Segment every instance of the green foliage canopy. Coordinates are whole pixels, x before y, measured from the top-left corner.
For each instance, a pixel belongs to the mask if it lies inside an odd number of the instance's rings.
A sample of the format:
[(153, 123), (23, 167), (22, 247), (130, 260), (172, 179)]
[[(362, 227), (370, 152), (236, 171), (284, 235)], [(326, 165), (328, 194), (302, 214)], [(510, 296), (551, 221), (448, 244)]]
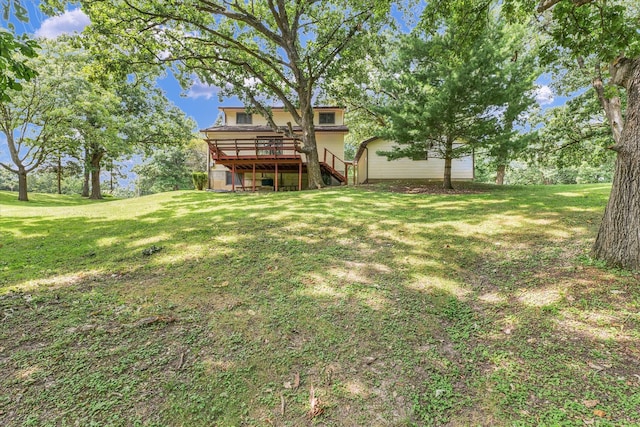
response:
[(24, 36), (18, 37), (10, 30), (14, 30), (14, 26), (9, 20), (10, 16), (14, 16), (21, 21), (27, 21), (28, 17), (27, 10), (19, 0), (3, 0), (1, 7), (3, 21), (7, 22), (7, 28), (0, 28), (0, 102), (7, 102), (10, 100), (9, 96), (10, 91), (18, 91), (22, 89), (22, 85), (21, 81), (29, 81), (37, 75), (37, 71), (28, 65), (27, 60), (37, 55), (38, 44), (33, 40), (28, 39)]
[[(533, 104), (532, 89), (537, 70), (531, 53), (517, 55), (531, 48), (523, 45), (522, 37), (526, 30), (519, 26), (508, 26), (493, 13), (472, 31), (468, 31), (460, 16), (465, 14), (464, 8), (451, 15), (445, 15), (439, 31), (423, 30), (424, 24), (411, 34), (400, 38), (396, 55), (385, 72), (386, 77), (381, 80), (382, 91), (387, 97), (382, 108), (374, 108), (383, 117), (385, 125), (380, 128), (378, 135), (398, 143), (392, 151), (380, 153), (391, 159), (406, 157), (424, 159), (430, 154), (449, 160), (467, 154), (475, 147), (493, 147), (496, 156), (506, 157), (517, 139), (513, 127), (523, 112)], [(448, 179), (445, 166), (445, 187)]]

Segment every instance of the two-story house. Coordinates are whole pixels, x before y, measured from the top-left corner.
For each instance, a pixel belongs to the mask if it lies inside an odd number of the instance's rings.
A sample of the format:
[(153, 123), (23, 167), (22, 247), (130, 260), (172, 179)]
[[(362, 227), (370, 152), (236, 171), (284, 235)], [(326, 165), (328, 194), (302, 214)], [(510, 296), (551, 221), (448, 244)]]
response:
[[(284, 137), (282, 133), (274, 132), (262, 115), (249, 113), (244, 107), (221, 107), (222, 123), (202, 130), (209, 147), (209, 189), (234, 191), (240, 189), (255, 191), (262, 188), (272, 189), (276, 191), (298, 190), (307, 187), (306, 158), (305, 154), (298, 151), (301, 141), (297, 139)], [(344, 162), (344, 138), (349, 129), (344, 125), (344, 109), (337, 107), (314, 107), (314, 121), (318, 153), (326, 185), (338, 185), (346, 183), (349, 163)], [(273, 119), (277, 126), (285, 128), (294, 123), (290, 113), (283, 107), (272, 107)], [(300, 127), (292, 126), (294, 133), (299, 133)]]

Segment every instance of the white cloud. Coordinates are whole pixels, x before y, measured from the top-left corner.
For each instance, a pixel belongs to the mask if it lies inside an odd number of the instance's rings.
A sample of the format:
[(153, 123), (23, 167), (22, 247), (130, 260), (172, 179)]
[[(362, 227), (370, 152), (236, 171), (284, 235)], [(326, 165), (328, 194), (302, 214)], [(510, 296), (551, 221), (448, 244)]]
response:
[(549, 86), (545, 85), (540, 85), (534, 92), (535, 98), (537, 103), (542, 106), (552, 104), (555, 98), (552, 90)]
[(192, 98), (196, 98), (203, 97), (207, 100), (218, 94), (219, 88), (215, 86), (209, 85), (203, 82), (199, 79), (195, 78), (193, 84), (189, 89), (187, 93), (187, 97)]
[(43, 21), (40, 27), (35, 33), (36, 37), (52, 39), (64, 34), (68, 34), (76, 32), (81, 32), (86, 26), (90, 24), (90, 18), (79, 9), (69, 11), (65, 11), (62, 15), (54, 16)]

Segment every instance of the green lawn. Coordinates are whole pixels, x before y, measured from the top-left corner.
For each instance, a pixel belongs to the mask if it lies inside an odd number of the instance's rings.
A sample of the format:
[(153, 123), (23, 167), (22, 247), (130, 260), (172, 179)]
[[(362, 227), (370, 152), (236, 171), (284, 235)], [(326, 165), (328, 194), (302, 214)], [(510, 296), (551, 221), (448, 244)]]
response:
[(73, 197), (32, 194), (29, 204), (17, 203), (15, 194), (0, 193), (0, 426), (263, 426), (584, 425), (615, 426), (640, 425), (640, 288), (637, 274), (607, 269), (587, 256), (610, 190), (607, 185), (500, 188), (483, 186), (478, 193), (445, 195), (391, 193), (384, 186), (273, 194), (218, 194), (202, 192), (175, 192), (134, 199), (92, 203)]

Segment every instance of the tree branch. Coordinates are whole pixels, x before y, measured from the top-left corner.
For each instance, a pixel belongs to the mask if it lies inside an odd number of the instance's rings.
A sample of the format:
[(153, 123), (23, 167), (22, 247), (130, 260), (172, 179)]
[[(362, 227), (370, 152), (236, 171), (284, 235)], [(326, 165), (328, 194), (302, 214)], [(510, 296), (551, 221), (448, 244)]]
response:
[[(550, 9), (562, 0), (541, 0), (537, 8), (537, 12), (540, 13)], [(593, 2), (595, 0), (571, 0), (572, 3), (577, 7)]]

